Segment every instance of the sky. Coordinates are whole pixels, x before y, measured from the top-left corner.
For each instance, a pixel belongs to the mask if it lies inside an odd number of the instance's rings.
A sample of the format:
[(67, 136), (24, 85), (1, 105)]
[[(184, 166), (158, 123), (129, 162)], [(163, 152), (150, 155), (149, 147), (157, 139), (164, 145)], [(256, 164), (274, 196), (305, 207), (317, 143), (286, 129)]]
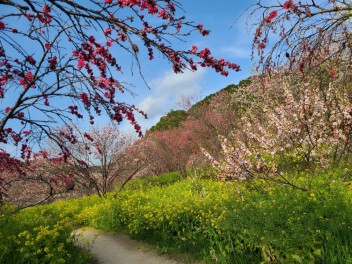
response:
[[(225, 0), (218, 1), (208, 0), (179, 0), (184, 10), (184, 14), (188, 20), (203, 24), (206, 29), (210, 30), (210, 34), (205, 37), (195, 34), (187, 39), (187, 43), (181, 43), (178, 45), (190, 47), (194, 44), (201, 49), (207, 47), (212, 51), (212, 55), (217, 58), (222, 58), (241, 65), (241, 71), (237, 72), (233, 71), (226, 77), (220, 75), (209, 69), (200, 69), (195, 72), (186, 72), (182, 74), (174, 74), (169, 64), (161, 59), (157, 60), (156, 64), (151, 63), (143, 68), (143, 75), (149, 86), (150, 90), (137, 78), (131, 81), (135, 87), (133, 91), (138, 95), (130, 100), (148, 114), (148, 120), (138, 118), (143, 130), (146, 130), (159, 121), (160, 118), (172, 109), (177, 109), (177, 103), (181, 97), (187, 97), (202, 98), (223, 88), (230, 84), (235, 84), (251, 75), (251, 42), (254, 36), (249, 33), (249, 27), (246, 26), (246, 15), (242, 15), (248, 7), (256, 1), (251, 0), (247, 1)], [(129, 124), (122, 124), (123, 129), (128, 130)]]

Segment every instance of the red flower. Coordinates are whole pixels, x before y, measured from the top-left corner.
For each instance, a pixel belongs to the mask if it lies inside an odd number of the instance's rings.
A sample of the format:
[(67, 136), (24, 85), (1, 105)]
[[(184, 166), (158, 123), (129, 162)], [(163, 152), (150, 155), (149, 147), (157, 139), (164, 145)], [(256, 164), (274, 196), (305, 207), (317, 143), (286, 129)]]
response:
[(0, 30), (4, 30), (5, 29), (5, 25), (0, 19)]
[(106, 43), (106, 46), (111, 47), (113, 43), (113, 40), (109, 39)]
[(290, 1), (286, 1), (283, 5), (283, 8), (287, 10), (292, 9), (295, 7), (293, 0), (288, 0)]
[(192, 53), (196, 53), (198, 48), (197, 46), (193, 45), (192, 46), (192, 50), (191, 51)]
[[(22, 78), (19, 78), (19, 83), (25, 88), (23, 89), (27, 89), (29, 86), (28, 84), (32, 82), (33, 80), (33, 74), (30, 72), (28, 72), (25, 74), (26, 80)], [(31, 87), (35, 87), (35, 83), (32, 83)]]
[(266, 45), (262, 43), (261, 42), (258, 46), (259, 49), (265, 49), (266, 47)]
[(33, 80), (33, 74), (31, 72), (27, 72), (26, 75), (27, 80), (30, 82)]
[(23, 133), (26, 137), (27, 136), (33, 131), (29, 130), (26, 130), (28, 131), (23, 131)]
[(79, 95), (81, 96), (80, 97), (82, 101), (85, 105), (89, 107), (90, 105), (88, 94), (84, 93), (83, 93)]
[(112, 0), (105, 0), (105, 3), (110, 4), (112, 3)]
[(89, 39), (90, 42), (93, 43), (95, 42), (95, 40), (94, 36), (90, 36)]
[(112, 97), (111, 93), (105, 92), (104, 95), (106, 98), (111, 99)]
[(42, 8), (43, 13), (49, 13), (51, 10), (52, 9), (48, 6), (46, 5), (45, 4)]
[(31, 56), (27, 56), (26, 61), (30, 63), (28, 64), (35, 65), (36, 64), (36, 60)]
[(95, 143), (95, 146), (99, 154), (103, 154), (102, 153), (101, 149), (97, 143)]
[(44, 105), (49, 106), (50, 104), (48, 100), (48, 96), (44, 96), (45, 100)]
[(84, 137), (88, 139), (88, 140), (93, 142), (94, 141), (92, 137), (87, 133), (85, 131), (84, 136)]
[(57, 57), (55, 56), (50, 59), (48, 59), (48, 61), (50, 65), (51, 66), (49, 66), (51, 70), (56, 70), (57, 64)]
[(268, 23), (272, 22), (273, 19), (277, 17), (278, 14), (277, 11), (272, 11), (269, 15), (269, 16), (265, 18), (265, 21)]
[(163, 9), (162, 8), (159, 12), (158, 17), (162, 17), (163, 19), (167, 19), (168, 17), (166, 11)]
[(203, 30), (203, 25), (202, 24), (198, 24), (197, 27), (197, 28), (199, 31)]
[(32, 17), (31, 19), (32, 15), (28, 12), (25, 13), (26, 18), (30, 21), (32, 21)]
[(12, 109), (10, 107), (6, 107), (5, 110), (6, 114), (7, 113)]
[(48, 51), (51, 47), (51, 45), (48, 41), (45, 45), (45, 47)]

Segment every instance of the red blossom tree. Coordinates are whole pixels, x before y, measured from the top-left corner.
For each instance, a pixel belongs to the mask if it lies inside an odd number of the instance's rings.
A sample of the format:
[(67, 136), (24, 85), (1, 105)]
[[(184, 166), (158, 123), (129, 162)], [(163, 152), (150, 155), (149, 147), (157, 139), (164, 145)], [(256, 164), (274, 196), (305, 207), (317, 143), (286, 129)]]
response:
[[(105, 113), (118, 124), (126, 118), (134, 127), (137, 132), (141, 134), (141, 128), (136, 121), (134, 115), (136, 111), (147, 117), (145, 113), (134, 106), (119, 101), (118, 93), (131, 92), (121, 77), (121, 73), (126, 67), (117, 54), (123, 52), (132, 55), (131, 63), (137, 65), (136, 71), (141, 73), (140, 58), (145, 56), (152, 61), (157, 53), (170, 62), (175, 73), (181, 73), (187, 68), (195, 70), (199, 67), (209, 67), (226, 76), (229, 69), (239, 71), (239, 65), (214, 58), (208, 48), (200, 49), (194, 45), (187, 50), (179, 50), (175, 48), (176, 41), (187, 38), (194, 31), (205, 37), (209, 32), (202, 25), (187, 21), (185, 17), (179, 15), (180, 4), (174, 0), (161, 0), (157, 1), (143, 0), (86, 1), (80, 2), (67, 0), (55, 1), (14, 1), (0, 1), (0, 147), (1, 153), (7, 156), (7, 146), (19, 146), (22, 160), (30, 160), (33, 156), (32, 145), (40, 146), (49, 139), (59, 145), (62, 151), (61, 159), (66, 160), (70, 154), (60, 139), (63, 136), (72, 143), (78, 142), (70, 128), (62, 135), (55, 127), (65, 125), (69, 128), (71, 123), (81, 119), (88, 120), (93, 124), (96, 118)], [(9, 159), (0, 159), (0, 167), (4, 167)], [(13, 165), (17, 164), (11, 159)]]
[(40, 151), (34, 155), (32, 160), (24, 162), (10, 157), (10, 155), (3, 152), (1, 152), (1, 158), (6, 162), (0, 171), (0, 204), (9, 203), (15, 204), (19, 208), (35, 205), (43, 202), (58, 194), (66, 193), (68, 190), (72, 190), (74, 186), (73, 171), (68, 168), (67, 164), (62, 161), (61, 158), (50, 158), (45, 151)]
[[(177, 126), (164, 127), (156, 125), (159, 129), (148, 132), (144, 140), (149, 142), (148, 147), (145, 151), (154, 158), (155, 162), (151, 166), (152, 171), (157, 174), (165, 172), (178, 171), (183, 178), (187, 175), (187, 170), (206, 163), (200, 147), (202, 146), (215, 153), (220, 151), (220, 145), (217, 139), (217, 134), (229, 132), (230, 123), (233, 111), (229, 108), (225, 107), (221, 108), (217, 103), (225, 104), (225, 92), (213, 97), (210, 103), (204, 102), (200, 103), (193, 109), (187, 111), (186, 119), (181, 121)], [(221, 114), (220, 110), (224, 110)], [(219, 112), (216, 109), (219, 108)], [(219, 99), (223, 100), (217, 101)]]
[(179, 127), (164, 131), (158, 131), (154, 132), (147, 136), (147, 140), (149, 140), (153, 143), (151, 145), (153, 148), (149, 152), (154, 154), (157, 161), (155, 165), (156, 166), (155, 171), (159, 172), (163, 172), (178, 171), (184, 177), (186, 174), (186, 166), (188, 161), (191, 154), (194, 149), (194, 142), (192, 139), (193, 136), (191, 131), (183, 129), (183, 127)]

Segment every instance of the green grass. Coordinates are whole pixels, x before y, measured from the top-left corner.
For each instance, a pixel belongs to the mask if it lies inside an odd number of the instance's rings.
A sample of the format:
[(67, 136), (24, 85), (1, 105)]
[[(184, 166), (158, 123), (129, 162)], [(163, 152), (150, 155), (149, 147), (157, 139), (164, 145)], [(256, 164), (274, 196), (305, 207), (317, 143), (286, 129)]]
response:
[[(167, 173), (156, 176), (157, 175), (142, 178), (138, 178), (134, 180), (130, 181), (125, 185), (124, 190), (135, 190), (149, 188), (153, 186), (162, 186), (169, 185), (181, 180), (181, 176), (176, 172), (170, 172), (172, 173)], [(117, 184), (115, 188), (115, 190), (119, 190), (121, 185), (122, 184)]]
[[(348, 171), (341, 170), (328, 173), (319, 173), (314, 176), (302, 174), (290, 177), (298, 184), (305, 182), (308, 176), (312, 178), (312, 187), (308, 193), (288, 186), (269, 184), (259, 180), (242, 183), (226, 183), (200, 177), (179, 181), (175, 173), (132, 182), (114, 199), (111, 194), (106, 200), (94, 196), (59, 202), (24, 210), (10, 217), (9, 228), (0, 227), (2, 239), (6, 237), (16, 237), (22, 244), (11, 244), (10, 239), (5, 245), (12, 250), (12, 258), (21, 246), (37, 240), (45, 226), (49, 226), (48, 234), (55, 234), (56, 230), (55, 223), (62, 221), (67, 227), (59, 236), (62, 242), (76, 225), (87, 225), (107, 230), (112, 230), (125, 233), (135, 238), (147, 241), (162, 253), (186, 254), (195, 260), (200, 260), (206, 263), (352, 263), (352, 206), (351, 191)], [(0, 263), (28, 263), (11, 259), (11, 250), (0, 250)], [(39, 242), (31, 245), (30, 254), (43, 247)], [(44, 237), (53, 250), (58, 248), (50, 237)], [(26, 233), (19, 235), (26, 229), (33, 230), (28, 238)], [(76, 248), (73, 253), (64, 254), (81, 254)], [(7, 252), (4, 258), (2, 252)]]
[(37, 264), (48, 263), (88, 263), (92, 260), (90, 254), (75, 246), (75, 238), (71, 235), (75, 228), (70, 218), (63, 215), (59, 216), (60, 212), (52, 209), (50, 206), (37, 206), (39, 207), (28, 208), (16, 213), (4, 214), (0, 216), (0, 263), (16, 263), (20, 264), (25, 263)]

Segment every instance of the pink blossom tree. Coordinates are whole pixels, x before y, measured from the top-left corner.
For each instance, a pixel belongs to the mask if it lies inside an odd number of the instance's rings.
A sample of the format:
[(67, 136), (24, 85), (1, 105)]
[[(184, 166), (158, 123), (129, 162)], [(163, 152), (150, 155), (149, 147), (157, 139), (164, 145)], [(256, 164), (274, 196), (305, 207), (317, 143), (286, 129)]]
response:
[(70, 154), (66, 162), (59, 164), (59, 168), (64, 164), (72, 173), (72, 177), (77, 185), (82, 187), (89, 192), (93, 191), (103, 198), (109, 191), (113, 191), (114, 187), (118, 181), (123, 182), (128, 181), (146, 166), (148, 165), (146, 158), (138, 154), (136, 146), (133, 145), (133, 136), (126, 134), (110, 124), (100, 128), (92, 128), (90, 131), (84, 132), (77, 131), (74, 135), (78, 142), (72, 143), (63, 136), (62, 143)]
[[(340, 166), (349, 166), (351, 147), (351, 74), (351, 44), (350, 40), (351, 28), (350, 18), (351, 8), (351, 1), (299, 1), (290, 0), (274, 2), (259, 1), (252, 7), (251, 18), (259, 14), (261, 18), (254, 26), (253, 57), (256, 50), (259, 57), (259, 66), (263, 74), (251, 79), (255, 80), (245, 93), (251, 102), (242, 119), (241, 128), (233, 131), (233, 137), (221, 138), (224, 158), (221, 162), (206, 151), (204, 152), (218, 170), (219, 177), (244, 180), (254, 178), (270, 179), (294, 186), (285, 172), (289, 170), (303, 171), (308, 170), (313, 176), (315, 170)], [(309, 186), (295, 186), (306, 190)]]
[[(350, 81), (352, 77), (348, 74), (340, 74), (339, 78), (332, 77), (329, 73), (330, 64), (326, 63), (319, 71), (313, 72), (303, 80), (299, 77), (278, 75), (274, 78), (267, 77), (268, 83), (261, 78), (257, 81), (253, 81), (247, 92), (252, 95), (252, 108), (247, 109), (246, 113), (242, 118), (242, 128), (232, 131), (232, 137), (221, 137), (223, 153), (223, 159), (216, 159), (205, 150), (203, 150), (218, 172), (220, 178), (243, 180), (255, 178), (262, 178), (276, 181), (303, 189), (310, 187), (295, 186), (287, 176), (286, 171), (310, 171), (313, 176), (316, 169), (324, 169), (349, 164), (350, 160), (352, 129), (351, 131), (352, 101), (350, 96), (351, 88)], [(266, 89), (262, 90), (263, 84)]]
[[(250, 24), (254, 26), (255, 30), (253, 42), (253, 56), (256, 50), (259, 57), (259, 64), (265, 72), (271, 72), (283, 66), (296, 69), (302, 72), (308, 72), (310, 68), (319, 66), (320, 62), (327, 60), (332, 61), (333, 58), (350, 58), (351, 52), (351, 43), (350, 39), (351, 29), (351, 11), (352, 9), (350, 1), (340, 0), (311, 0), (303, 1), (287, 0), (274, 2), (259, 0), (251, 9), (249, 18)], [(321, 54), (326, 54), (322, 58)], [(315, 60), (318, 56), (320, 60)], [(258, 21), (258, 16), (261, 17)], [(255, 21), (253, 25), (253, 18)]]

